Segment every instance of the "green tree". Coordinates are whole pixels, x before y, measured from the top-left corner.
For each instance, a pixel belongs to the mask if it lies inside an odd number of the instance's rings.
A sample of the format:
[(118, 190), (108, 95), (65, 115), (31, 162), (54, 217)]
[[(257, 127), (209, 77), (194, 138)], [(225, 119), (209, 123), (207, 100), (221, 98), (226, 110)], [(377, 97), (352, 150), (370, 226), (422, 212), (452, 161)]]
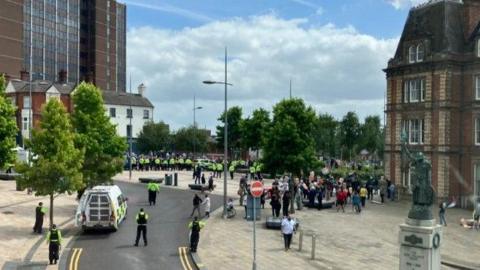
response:
[(169, 125), (162, 122), (156, 123), (150, 122), (143, 126), (142, 130), (138, 136), (137, 142), (138, 148), (142, 153), (146, 153), (150, 151), (156, 151), (165, 150), (168, 148), (170, 141), (170, 136)]
[(84, 150), (84, 161), (82, 170), (84, 182), (88, 187), (111, 182), (111, 177), (123, 170), (124, 154), (127, 148), (126, 140), (118, 136), (116, 132), (116, 128), (110, 121), (105, 112), (104, 103), (100, 90), (92, 84), (83, 82), (74, 90), (73, 97), (74, 110), (72, 116), (72, 121), (74, 128), (78, 135), (76, 142), (77, 147)]
[(357, 149), (359, 143), (360, 129), (360, 125), (357, 114), (353, 112), (348, 112), (343, 118), (340, 123), (339, 132), (341, 147), (344, 154), (347, 154), (350, 161), (352, 157), (352, 152), (355, 153)]
[(11, 104), (10, 100), (6, 97), (5, 93), (6, 83), (4, 76), (0, 74), (0, 169), (5, 168), (7, 164), (11, 164), (15, 162), (15, 155), (12, 150), (16, 144), (15, 138), (17, 133), (17, 127), (15, 119), (15, 106)]
[(315, 141), (314, 143), (315, 121), (316, 116), (313, 108), (307, 107), (302, 99), (296, 99), (283, 100), (274, 106), (273, 113), (273, 118), (272, 125), (266, 135), (265, 140), (263, 162), (267, 170), (273, 174), (277, 173), (290, 172), (299, 177), (303, 173), (316, 168), (318, 164), (315, 155)]
[(361, 144), (361, 148), (368, 150), (372, 154), (378, 155), (380, 152), (382, 147), (383, 137), (381, 125), (379, 116), (367, 116), (364, 123), (361, 127), (361, 133), (360, 138)]
[[(237, 106), (229, 108), (227, 112), (228, 127), (227, 125), (228, 131), (228, 146), (230, 151), (234, 151), (241, 148), (241, 143), (242, 135), (241, 131), (242, 113), (242, 109)], [(225, 117), (223, 112), (222, 115), (217, 119), (224, 124), (217, 126), (217, 143), (219, 148), (224, 149), (224, 133)]]
[(337, 153), (338, 145), (339, 145), (338, 140), (337, 132), (338, 128), (338, 122), (334, 118), (334, 117), (327, 113), (323, 114), (320, 114), (317, 119), (316, 123), (315, 138), (317, 149), (317, 151), (323, 155), (330, 157), (335, 157)]
[(189, 152), (193, 152), (194, 148), (194, 142), (195, 144), (195, 150), (198, 152), (205, 152), (207, 149), (208, 136), (205, 132), (197, 128), (194, 128), (192, 124), (192, 126), (181, 128), (173, 135), (174, 139), (175, 147), (176, 150)]
[(271, 123), (268, 111), (261, 108), (254, 111), (251, 118), (244, 119), (241, 123), (242, 144), (246, 149), (250, 148), (258, 151), (262, 147), (262, 143), (264, 140), (265, 135)]
[(50, 227), (53, 223), (53, 213), (54, 195), (58, 193), (72, 192), (82, 187), (82, 175), (80, 171), (82, 164), (82, 151), (76, 148), (74, 143), (75, 137), (70, 121), (65, 108), (59, 100), (55, 99), (50, 99), (46, 105), (42, 108), (42, 116), (39, 128), (32, 131), (32, 139), (26, 143), (36, 156), (32, 161), (31, 167), (26, 163), (20, 163), (17, 169), (22, 176), (17, 180), (20, 187), (30, 187), (35, 191), (35, 195), (40, 196), (50, 195)]

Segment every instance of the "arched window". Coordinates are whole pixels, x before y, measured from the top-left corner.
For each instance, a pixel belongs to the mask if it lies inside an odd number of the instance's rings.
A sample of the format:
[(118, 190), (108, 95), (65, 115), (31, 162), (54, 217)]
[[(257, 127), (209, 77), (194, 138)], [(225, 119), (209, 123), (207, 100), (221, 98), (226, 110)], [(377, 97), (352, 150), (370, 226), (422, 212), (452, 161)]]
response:
[(409, 49), (409, 63), (414, 63), (416, 60), (416, 46), (410, 46)]
[(423, 44), (418, 44), (420, 45), (417, 45), (416, 61), (418, 62), (422, 62), (424, 60), (425, 50)]

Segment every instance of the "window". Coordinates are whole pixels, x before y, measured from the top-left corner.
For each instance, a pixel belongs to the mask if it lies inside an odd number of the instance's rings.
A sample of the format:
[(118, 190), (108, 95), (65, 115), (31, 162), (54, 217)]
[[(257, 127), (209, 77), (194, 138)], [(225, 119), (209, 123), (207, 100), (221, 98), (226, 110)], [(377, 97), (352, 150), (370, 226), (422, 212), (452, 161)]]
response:
[(416, 58), (416, 47), (414, 46), (410, 46), (409, 49), (409, 63), (414, 63)]
[(143, 113), (143, 119), (149, 119), (149, 110), (144, 110)]
[(474, 194), (478, 199), (480, 196), (480, 164), (475, 164), (474, 169)]
[(423, 79), (411, 79), (413, 80), (408, 80), (404, 82), (404, 86), (403, 99), (404, 103), (406, 103), (411, 102), (411, 103), (424, 101), (425, 97), (425, 80)]
[(109, 109), (110, 115), (111, 118), (115, 118), (116, 116), (116, 108), (111, 108)]
[(27, 131), (29, 128), (29, 122), (27, 117), (24, 117), (23, 120), (23, 130)]
[(16, 106), (16, 96), (13, 96), (9, 97), (10, 101), (12, 105)]
[(480, 145), (480, 118), (476, 118), (475, 121), (475, 143), (476, 145)]
[(132, 113), (133, 115), (132, 110), (132, 109), (127, 109), (127, 118), (132, 118)]
[(416, 60), (417, 62), (421, 62), (423, 61), (425, 52), (424, 53), (424, 48), (423, 44), (419, 44), (418, 46), (417, 44)]
[(476, 100), (480, 100), (480, 75), (476, 75), (478, 76), (475, 76), (475, 98)]
[(410, 138), (409, 142), (412, 144), (419, 144), (420, 142), (420, 134), (421, 130), (420, 121), (419, 119), (412, 119), (414, 120), (410, 120)]
[(424, 130), (425, 130), (424, 124), (424, 120), (422, 119), (409, 119), (411, 120), (406, 120), (402, 122), (402, 133), (405, 133), (407, 136), (407, 140), (409, 144), (423, 144), (425, 140)]
[(47, 91), (46, 96), (47, 100), (52, 99), (50, 98), (60, 99), (60, 93), (48, 93)]
[(129, 139), (132, 135), (132, 127), (131, 125), (127, 125), (126, 128), (127, 136)]
[(24, 96), (23, 99), (23, 108), (30, 108), (31, 105), (30, 98), (29, 96)]
[(480, 57), (480, 39), (478, 40), (477, 41), (477, 56)]

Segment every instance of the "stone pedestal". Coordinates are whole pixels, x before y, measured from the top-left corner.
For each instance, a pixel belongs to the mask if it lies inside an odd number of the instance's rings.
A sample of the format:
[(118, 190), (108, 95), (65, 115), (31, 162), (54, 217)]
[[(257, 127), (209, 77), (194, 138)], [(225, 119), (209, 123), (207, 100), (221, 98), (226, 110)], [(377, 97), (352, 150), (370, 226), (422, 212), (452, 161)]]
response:
[(400, 270), (440, 270), (441, 262), (440, 248), (443, 240), (442, 230), (442, 226), (435, 224), (435, 220), (421, 221), (417, 220), (407, 219), (406, 223), (400, 225), (399, 241), (401, 245), (400, 250)]

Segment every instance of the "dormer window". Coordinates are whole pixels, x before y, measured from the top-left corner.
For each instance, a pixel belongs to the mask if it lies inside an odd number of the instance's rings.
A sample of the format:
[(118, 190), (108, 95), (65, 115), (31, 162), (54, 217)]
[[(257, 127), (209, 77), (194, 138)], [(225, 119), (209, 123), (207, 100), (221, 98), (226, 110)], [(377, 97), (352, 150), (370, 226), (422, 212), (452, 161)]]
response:
[(409, 63), (414, 63), (421, 62), (424, 60), (425, 54), (425, 48), (423, 44), (416, 44), (418, 45), (413, 45), (409, 47), (408, 52)]

